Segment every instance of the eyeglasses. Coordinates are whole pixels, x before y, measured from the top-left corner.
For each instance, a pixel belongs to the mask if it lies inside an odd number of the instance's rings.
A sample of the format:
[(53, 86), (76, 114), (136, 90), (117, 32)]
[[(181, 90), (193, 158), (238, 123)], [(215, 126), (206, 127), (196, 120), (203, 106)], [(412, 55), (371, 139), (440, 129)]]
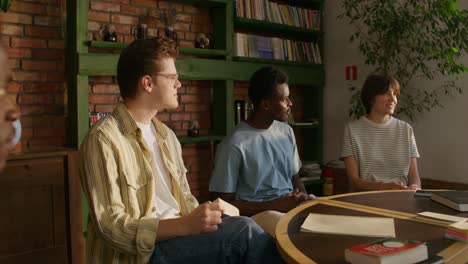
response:
[(170, 81), (174, 83), (178, 80), (179, 76), (178, 74), (171, 74), (155, 73), (157, 74), (153, 74), (157, 76), (162, 76), (166, 78)]

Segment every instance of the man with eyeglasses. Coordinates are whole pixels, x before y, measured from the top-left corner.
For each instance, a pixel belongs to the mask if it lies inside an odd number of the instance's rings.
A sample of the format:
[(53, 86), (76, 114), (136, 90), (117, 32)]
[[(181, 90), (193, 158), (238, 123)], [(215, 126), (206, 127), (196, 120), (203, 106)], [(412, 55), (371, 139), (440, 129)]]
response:
[(181, 147), (173, 131), (157, 119), (157, 113), (164, 109), (175, 109), (178, 105), (178, 90), (181, 86), (175, 65), (177, 49), (174, 40), (163, 38), (137, 40), (129, 45), (121, 54), (118, 62), (117, 76), (120, 92), (123, 102), (118, 105), (112, 114), (102, 119), (92, 127), (83, 141), (80, 151), (80, 177), (89, 203), (90, 213), (88, 228), (86, 257), (87, 263), (282, 263), (272, 238), (262, 229), (250, 219), (245, 217), (221, 217), (224, 210), (220, 204), (208, 202), (200, 205), (190, 191), (182, 158)]
[(0, 172), (3, 170), (6, 164), (6, 159), (9, 152), (14, 146), (13, 139), (15, 134), (15, 130), (13, 124), (19, 117), (19, 113), (18, 109), (6, 93), (4, 88), (5, 86), (10, 72), (7, 66), (7, 58), (5, 53), (2, 47), (0, 45), (0, 65), (3, 65), (0, 71)]

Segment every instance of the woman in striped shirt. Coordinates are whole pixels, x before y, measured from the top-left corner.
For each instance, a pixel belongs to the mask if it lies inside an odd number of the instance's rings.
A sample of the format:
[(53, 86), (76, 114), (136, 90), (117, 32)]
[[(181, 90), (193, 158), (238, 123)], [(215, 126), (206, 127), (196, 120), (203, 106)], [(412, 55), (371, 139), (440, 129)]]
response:
[(361, 100), (366, 110), (366, 114), (359, 119), (351, 122), (346, 125), (340, 158), (344, 160), (351, 189), (355, 191), (395, 189), (420, 189), (421, 185), (417, 167), (417, 159), (419, 155), (412, 127), (407, 122), (391, 117), (394, 113), (400, 91), (399, 83), (395, 78), (388, 76), (373, 74), (366, 79), (361, 92)]

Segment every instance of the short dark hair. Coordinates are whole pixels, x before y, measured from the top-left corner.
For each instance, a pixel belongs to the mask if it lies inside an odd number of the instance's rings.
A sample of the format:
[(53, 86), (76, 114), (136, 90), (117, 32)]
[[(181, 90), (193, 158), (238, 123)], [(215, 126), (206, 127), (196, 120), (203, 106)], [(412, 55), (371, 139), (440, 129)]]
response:
[(145, 75), (150, 75), (159, 72), (159, 60), (166, 57), (176, 58), (177, 54), (177, 46), (175, 41), (166, 37), (156, 37), (158, 38), (142, 39), (136, 40), (127, 46), (120, 55), (117, 68), (117, 79), (119, 86), (120, 94), (122, 98), (131, 98), (136, 96), (137, 90), (137, 84), (140, 78)]
[(283, 84), (288, 82), (288, 75), (280, 69), (273, 67), (263, 67), (254, 73), (251, 78), (249, 83), (248, 92), (249, 97), (255, 108), (261, 100), (271, 98), (275, 94), (277, 85), (279, 84)]
[(376, 74), (372, 74), (367, 77), (362, 88), (361, 93), (361, 101), (366, 110), (367, 115), (371, 112), (375, 97), (378, 95), (386, 94), (389, 89), (394, 89), (396, 94), (399, 95), (400, 93), (400, 87), (398, 81), (393, 77), (388, 75)]

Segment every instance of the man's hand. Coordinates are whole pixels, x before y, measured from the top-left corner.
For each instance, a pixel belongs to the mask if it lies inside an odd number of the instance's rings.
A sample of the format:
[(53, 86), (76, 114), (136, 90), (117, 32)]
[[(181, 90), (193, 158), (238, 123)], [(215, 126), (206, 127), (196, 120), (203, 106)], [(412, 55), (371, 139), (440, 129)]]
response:
[(215, 232), (218, 228), (218, 224), (221, 224), (222, 221), (221, 216), (224, 210), (224, 208), (218, 203), (207, 202), (202, 204), (195, 209), (189, 214), (181, 219), (184, 221), (183, 226), (180, 227), (184, 229), (184, 234), (191, 235), (195, 235), (208, 232)]
[(277, 210), (281, 212), (287, 212), (296, 207), (296, 206), (309, 199), (309, 196), (302, 192), (293, 192), (279, 198), (275, 200), (273, 200), (273, 205), (272, 209)]

